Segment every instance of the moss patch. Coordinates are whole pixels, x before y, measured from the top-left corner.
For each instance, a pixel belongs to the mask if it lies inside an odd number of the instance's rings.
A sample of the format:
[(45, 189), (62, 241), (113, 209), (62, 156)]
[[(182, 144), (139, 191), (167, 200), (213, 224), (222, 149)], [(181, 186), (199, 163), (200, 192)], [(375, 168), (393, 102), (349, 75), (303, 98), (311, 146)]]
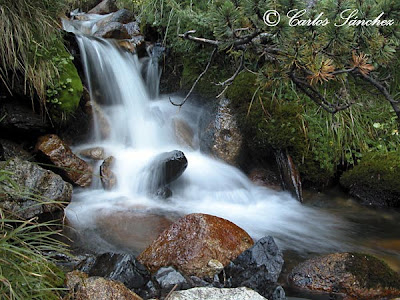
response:
[(364, 155), (360, 163), (351, 170), (345, 172), (340, 179), (341, 184), (347, 189), (354, 190), (356, 194), (360, 194), (367, 197), (367, 201), (373, 201), (374, 199), (370, 200), (368, 197), (372, 197), (379, 198), (378, 201), (387, 201), (386, 205), (399, 206), (400, 190), (400, 151), (395, 151), (385, 154), (373, 152)]
[(349, 272), (354, 275), (361, 285), (369, 289), (373, 289), (383, 287), (388, 287), (393, 288), (400, 289), (400, 276), (394, 271), (384, 262), (377, 258), (370, 255), (358, 253), (350, 253), (349, 259), (346, 262), (345, 269)]

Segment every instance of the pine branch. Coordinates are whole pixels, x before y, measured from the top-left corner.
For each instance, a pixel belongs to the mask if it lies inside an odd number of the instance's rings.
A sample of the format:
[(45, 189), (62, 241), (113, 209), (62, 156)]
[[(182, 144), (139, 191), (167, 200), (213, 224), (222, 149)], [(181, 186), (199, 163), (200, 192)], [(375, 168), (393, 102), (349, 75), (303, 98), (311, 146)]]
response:
[(203, 71), (198, 77), (192, 86), (190, 90), (186, 96), (181, 103), (177, 103), (173, 102), (171, 98), (169, 96), (169, 100), (172, 105), (181, 107), (182, 106), (183, 106), (190, 96), (194, 89), (197, 84), (201, 78), (205, 75), (209, 68), (211, 64), (213, 58), (217, 50), (217, 47), (215, 47), (212, 52), (209, 59), (207, 64), (204, 70)]

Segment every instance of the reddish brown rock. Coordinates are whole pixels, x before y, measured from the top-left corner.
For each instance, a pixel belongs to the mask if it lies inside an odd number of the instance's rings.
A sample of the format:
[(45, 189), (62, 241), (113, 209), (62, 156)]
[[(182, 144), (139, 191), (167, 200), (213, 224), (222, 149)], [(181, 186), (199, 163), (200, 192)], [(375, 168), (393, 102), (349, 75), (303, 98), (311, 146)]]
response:
[(289, 277), (289, 281), (295, 286), (302, 289), (322, 291), (328, 293), (343, 294), (345, 300), (369, 300), (395, 297), (400, 295), (400, 278), (399, 274), (390, 269), (384, 262), (372, 256), (358, 253), (335, 253), (308, 260), (293, 269)]
[(74, 271), (66, 274), (66, 284), (70, 292), (63, 300), (142, 300), (142, 298), (137, 295), (124, 286), (121, 282), (110, 280), (100, 277), (88, 277), (88, 275), (82, 272)]
[(83, 160), (76, 156), (71, 150), (58, 136), (53, 134), (51, 134), (40, 137), (36, 145), (36, 150), (43, 154), (48, 160), (56, 166), (59, 167), (63, 177), (70, 182), (79, 186), (84, 187), (90, 186), (92, 179), (92, 167)]
[(249, 179), (255, 184), (261, 186), (267, 187), (275, 190), (280, 191), (282, 190), (279, 175), (277, 174), (273, 171), (269, 169), (259, 168), (254, 168), (256, 169), (252, 169), (249, 173)]
[(251, 247), (254, 243), (252, 239), (244, 230), (227, 220), (217, 217), (205, 214), (190, 214), (180, 219), (169, 228), (162, 233), (147, 249), (138, 256), (138, 261), (145, 265), (151, 272), (155, 272), (160, 268), (166, 266), (172, 266), (187, 275), (194, 275), (200, 277), (213, 276), (216, 270), (209, 265), (210, 260), (217, 260), (225, 266), (242, 252)]
[(104, 160), (104, 161), (100, 167), (100, 171), (101, 181), (104, 189), (106, 190), (110, 190), (114, 188), (117, 182), (117, 180), (116, 176), (112, 170), (113, 166), (115, 162), (115, 157), (111, 156)]

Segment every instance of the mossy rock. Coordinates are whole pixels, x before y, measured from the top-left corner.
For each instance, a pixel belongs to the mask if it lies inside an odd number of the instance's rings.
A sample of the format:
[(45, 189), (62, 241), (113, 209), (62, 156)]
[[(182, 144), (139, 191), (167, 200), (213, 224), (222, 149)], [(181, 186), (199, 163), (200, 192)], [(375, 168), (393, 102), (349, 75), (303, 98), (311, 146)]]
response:
[(400, 207), (400, 150), (386, 154), (376, 153), (372, 152), (364, 155), (360, 163), (351, 170), (345, 172), (340, 179), (340, 184), (349, 190), (350, 194), (360, 199), (366, 204), (377, 206), (381, 206)]
[(58, 71), (59, 76), (54, 78), (47, 88), (47, 101), (50, 105), (50, 111), (55, 120), (59, 120), (62, 114), (64, 118), (70, 115), (78, 108), (83, 91), (83, 85), (77, 70), (73, 62), (74, 58), (66, 49), (61, 41), (56, 40), (53, 48), (49, 50), (48, 56), (56, 67)]
[(395, 297), (400, 295), (400, 275), (394, 271), (384, 262), (370, 255), (361, 253), (334, 253), (310, 259), (295, 267), (289, 276), (290, 283), (298, 288), (308, 290), (315, 290), (330, 294), (338, 294), (345, 295), (345, 299), (371, 300), (372, 299), (385, 299)]

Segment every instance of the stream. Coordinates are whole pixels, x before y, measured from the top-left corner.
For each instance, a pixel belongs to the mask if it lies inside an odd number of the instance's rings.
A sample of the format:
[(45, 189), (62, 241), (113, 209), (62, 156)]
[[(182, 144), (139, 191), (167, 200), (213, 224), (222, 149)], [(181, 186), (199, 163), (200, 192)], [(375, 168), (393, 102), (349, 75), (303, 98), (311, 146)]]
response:
[[(104, 191), (97, 173), (90, 189), (75, 189), (73, 199), (66, 209), (67, 222), (71, 228), (69, 233), (79, 246), (95, 252), (131, 252), (138, 254), (150, 244), (160, 233), (181, 216), (191, 213), (206, 213), (228, 219), (244, 229), (256, 240), (267, 235), (272, 235), (285, 254), (285, 263), (282, 279), (295, 264), (319, 253), (361, 251), (373, 254), (383, 259), (396, 271), (400, 271), (400, 248), (399, 229), (400, 213), (392, 210), (379, 210), (359, 205), (355, 200), (337, 189), (322, 193), (304, 191), (305, 203), (301, 204), (286, 192), (279, 192), (253, 184), (242, 171), (199, 151), (199, 124), (205, 109), (190, 100), (181, 109), (170, 104), (169, 97), (174, 97), (174, 103), (183, 100), (175, 95), (158, 95), (159, 72), (157, 59), (152, 57), (140, 60), (134, 55), (119, 49), (110, 41), (91, 37), (82, 33), (90, 34), (91, 28), (101, 17), (93, 15), (88, 21), (76, 23), (64, 21), (64, 28), (77, 34), (77, 38), (90, 91), (91, 99), (99, 103), (110, 126), (108, 137), (102, 134), (101, 121), (98, 115), (91, 140), (74, 148), (74, 152), (93, 147), (104, 147), (108, 155), (115, 156), (116, 162), (113, 169), (117, 178), (117, 186), (111, 191)], [(151, 168), (152, 159), (161, 153), (174, 150), (183, 150), (188, 161), (188, 166), (183, 175), (171, 184), (172, 197), (167, 199), (151, 196), (146, 189), (148, 180), (152, 177)], [(185, 123), (193, 131), (194, 141), (192, 146), (182, 144), (176, 137), (175, 130), (176, 123)]]

